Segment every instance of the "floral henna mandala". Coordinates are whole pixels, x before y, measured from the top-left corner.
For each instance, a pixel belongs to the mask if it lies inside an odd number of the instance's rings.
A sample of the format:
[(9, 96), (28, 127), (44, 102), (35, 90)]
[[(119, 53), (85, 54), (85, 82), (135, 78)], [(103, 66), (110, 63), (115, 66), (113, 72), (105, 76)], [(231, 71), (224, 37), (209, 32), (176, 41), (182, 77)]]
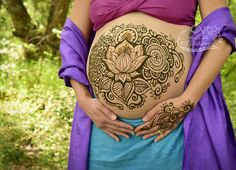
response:
[(185, 115), (193, 109), (194, 105), (194, 103), (189, 100), (188, 100), (184, 102), (179, 108), (174, 106), (173, 102), (165, 103), (161, 106), (162, 108), (162, 110), (157, 113), (156, 114), (151, 120), (149, 120), (145, 126), (140, 129), (142, 130), (147, 130), (153, 127), (155, 127), (157, 126), (159, 130), (168, 130), (172, 129), (178, 125), (183, 119)]
[(150, 29), (147, 29), (144, 25), (124, 24), (116, 25), (111, 29), (109, 33), (104, 34), (99, 37), (98, 40), (91, 49), (89, 56), (88, 71), (88, 78), (97, 97), (100, 94), (108, 105), (116, 107), (121, 110), (123, 110), (125, 106), (131, 109), (137, 108), (142, 106), (146, 100), (146, 93), (149, 93), (154, 99), (159, 98), (161, 94), (165, 93), (170, 85), (168, 80), (172, 77), (175, 83), (177, 83), (184, 72), (185, 68), (183, 62), (184, 62), (184, 58), (183, 54), (176, 51), (177, 44), (174, 39), (162, 33), (159, 34)]

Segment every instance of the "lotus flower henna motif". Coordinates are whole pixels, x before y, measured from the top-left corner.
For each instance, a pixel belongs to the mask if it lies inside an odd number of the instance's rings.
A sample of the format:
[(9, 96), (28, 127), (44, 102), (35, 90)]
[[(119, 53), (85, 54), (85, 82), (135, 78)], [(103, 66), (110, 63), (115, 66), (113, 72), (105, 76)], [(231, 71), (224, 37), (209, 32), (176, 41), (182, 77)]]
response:
[(115, 75), (115, 81), (120, 80), (124, 83), (126, 81), (131, 81), (131, 78), (139, 74), (137, 71), (136, 71), (148, 56), (144, 55), (143, 54), (143, 49), (142, 45), (137, 45), (133, 47), (130, 43), (125, 40), (123, 42), (116, 47), (110, 46), (109, 47), (106, 55), (106, 59), (102, 59), (106, 64), (112, 73), (109, 74)]
[(150, 90), (150, 95), (155, 99), (160, 98), (161, 94), (165, 93), (170, 85), (169, 78), (174, 76), (174, 80), (177, 84), (184, 70), (183, 60), (184, 60), (183, 54), (176, 52), (176, 44), (173, 39), (163, 34), (159, 34), (147, 29), (142, 25), (122, 24), (113, 27), (108, 35), (104, 35), (100, 37), (98, 42), (93, 46), (90, 52), (90, 57), (88, 67), (88, 77), (97, 96), (102, 97), (107, 104), (111, 106), (116, 107), (122, 111), (126, 105), (129, 109), (134, 109), (143, 106), (146, 101), (146, 93)]

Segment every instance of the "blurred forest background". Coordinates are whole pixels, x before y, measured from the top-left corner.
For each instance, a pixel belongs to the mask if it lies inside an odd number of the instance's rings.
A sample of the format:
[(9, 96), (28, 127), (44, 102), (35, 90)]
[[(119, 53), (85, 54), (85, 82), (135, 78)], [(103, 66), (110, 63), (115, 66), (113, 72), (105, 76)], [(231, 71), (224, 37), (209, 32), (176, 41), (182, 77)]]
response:
[[(72, 6), (72, 0), (0, 0), (0, 170), (17, 169), (66, 169), (71, 125), (73, 110), (76, 98), (72, 89), (68, 88), (64, 85), (64, 81), (58, 78), (57, 73), (61, 63), (60, 59), (59, 50), (60, 34), (65, 20)], [(230, 112), (234, 128), (236, 133), (236, 53), (228, 58), (221, 72), (223, 80), (223, 85), (224, 93)], [(236, 0), (231, 0), (229, 6), (236, 22)], [(201, 21), (198, 11), (196, 18), (196, 25)]]

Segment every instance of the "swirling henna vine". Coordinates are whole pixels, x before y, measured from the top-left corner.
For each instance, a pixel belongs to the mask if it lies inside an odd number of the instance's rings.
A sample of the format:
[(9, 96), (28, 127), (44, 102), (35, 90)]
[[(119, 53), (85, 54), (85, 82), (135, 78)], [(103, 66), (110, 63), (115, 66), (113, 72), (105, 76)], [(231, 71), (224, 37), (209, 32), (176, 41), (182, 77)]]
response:
[(146, 125), (141, 128), (141, 130), (147, 130), (153, 127), (155, 127), (157, 126), (159, 130), (168, 130), (172, 129), (178, 125), (183, 119), (185, 115), (193, 109), (194, 105), (194, 103), (189, 100), (187, 100), (178, 108), (174, 106), (173, 102), (165, 103), (162, 106), (162, 110), (157, 113), (156, 114), (152, 119), (148, 121)]
[(111, 106), (117, 107), (121, 110), (123, 110), (125, 106), (131, 109), (140, 107), (146, 102), (146, 93), (151, 94), (154, 99), (159, 98), (161, 94), (165, 93), (170, 85), (168, 81), (170, 77), (173, 77), (175, 82), (177, 83), (184, 72), (185, 68), (183, 64), (184, 59), (183, 54), (176, 51), (177, 44), (173, 38), (168, 38), (168, 36), (163, 34), (158, 34), (152, 30), (146, 28), (144, 25), (122, 24), (120, 25), (116, 25), (106, 34), (101, 35), (90, 51), (88, 67), (88, 78), (95, 94), (98, 98), (98, 93), (102, 96), (107, 104)]

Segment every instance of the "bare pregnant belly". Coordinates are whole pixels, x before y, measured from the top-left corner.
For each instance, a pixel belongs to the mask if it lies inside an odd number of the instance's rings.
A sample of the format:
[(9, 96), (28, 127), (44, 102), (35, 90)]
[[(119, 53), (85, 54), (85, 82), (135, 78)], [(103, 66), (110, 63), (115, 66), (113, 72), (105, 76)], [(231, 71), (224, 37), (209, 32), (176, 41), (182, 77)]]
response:
[(191, 36), (190, 27), (188, 26), (171, 24), (148, 15), (141, 12), (132, 12), (111, 21), (107, 23), (97, 31), (88, 56), (87, 67), (86, 65), (88, 79), (97, 98), (107, 107), (113, 111), (119, 116), (130, 119), (140, 118), (155, 105), (166, 99), (179, 96), (183, 91), (186, 78), (192, 60), (192, 56), (189, 50), (189, 44), (182, 43)]

